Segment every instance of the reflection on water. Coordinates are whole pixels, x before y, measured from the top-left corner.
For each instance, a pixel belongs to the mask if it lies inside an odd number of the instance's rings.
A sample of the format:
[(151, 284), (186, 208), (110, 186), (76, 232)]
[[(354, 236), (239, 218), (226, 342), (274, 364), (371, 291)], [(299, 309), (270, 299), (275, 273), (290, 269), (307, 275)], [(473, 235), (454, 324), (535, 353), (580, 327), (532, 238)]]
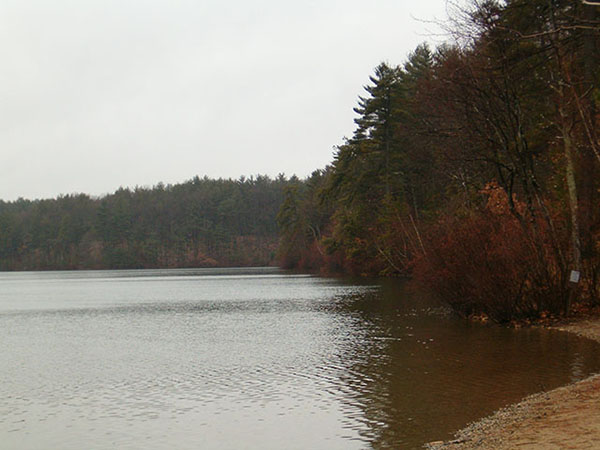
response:
[(275, 269), (32, 273), (0, 274), (0, 380), (0, 438), (6, 448), (372, 448), (415, 448), (427, 441), (442, 439), (469, 422), (530, 393), (568, 383), (600, 369), (597, 344), (562, 333), (539, 330), (514, 330), (466, 323), (441, 313), (437, 306), (406, 293), (401, 283), (354, 283), (281, 273)]

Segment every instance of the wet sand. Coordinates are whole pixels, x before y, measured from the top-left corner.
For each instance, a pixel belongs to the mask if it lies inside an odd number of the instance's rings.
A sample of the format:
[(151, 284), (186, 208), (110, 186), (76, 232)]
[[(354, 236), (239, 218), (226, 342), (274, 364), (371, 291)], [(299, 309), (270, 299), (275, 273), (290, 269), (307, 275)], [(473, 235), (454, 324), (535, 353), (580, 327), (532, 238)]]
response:
[[(430, 443), (426, 447), (435, 449), (600, 449), (600, 375), (595, 375), (585, 380), (547, 392), (533, 395), (518, 403), (502, 409), (492, 415), (470, 425), (457, 433), (454, 441)], [(553, 328), (574, 333), (600, 342), (600, 319), (584, 320)]]

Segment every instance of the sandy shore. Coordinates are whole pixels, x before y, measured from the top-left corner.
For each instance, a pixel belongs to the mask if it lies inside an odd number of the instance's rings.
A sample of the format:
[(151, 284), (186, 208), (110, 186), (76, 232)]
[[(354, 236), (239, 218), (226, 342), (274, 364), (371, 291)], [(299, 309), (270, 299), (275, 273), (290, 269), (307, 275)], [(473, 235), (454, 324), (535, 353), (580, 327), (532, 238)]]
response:
[[(438, 442), (429, 444), (425, 447), (435, 449), (600, 449), (600, 374), (577, 383), (528, 397), (519, 403), (500, 410), (494, 414), (470, 425), (456, 434), (456, 439), (449, 442)], [(578, 334), (600, 342), (600, 320), (586, 320), (554, 328)]]

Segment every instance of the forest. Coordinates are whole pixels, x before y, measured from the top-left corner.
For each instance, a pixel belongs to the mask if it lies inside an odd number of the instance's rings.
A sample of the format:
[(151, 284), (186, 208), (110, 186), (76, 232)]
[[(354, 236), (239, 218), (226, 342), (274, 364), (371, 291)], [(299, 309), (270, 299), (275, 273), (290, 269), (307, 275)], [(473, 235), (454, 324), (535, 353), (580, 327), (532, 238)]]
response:
[(444, 26), (452, 39), (434, 49), (422, 43), (398, 66), (382, 63), (374, 69), (356, 106), (355, 132), (336, 148), (333, 162), (305, 179), (261, 176), (232, 180), (196, 178), (181, 184), (123, 190), (96, 199), (80, 193), (47, 200), (0, 202), (0, 270), (17, 270), (188, 267), (279, 264), (285, 268), (331, 274), (408, 277), (444, 300), (463, 316), (483, 315), (500, 322), (568, 313), (581, 302), (600, 305), (600, 143), (598, 134), (600, 91), (600, 8), (571, 0), (472, 0), (464, 7), (449, 2), (453, 13)]
[(433, 49), (424, 44), (417, 47), (400, 67), (382, 63), (374, 70), (356, 107), (356, 131), (337, 148), (332, 164), (299, 183), (287, 187), (278, 220), (281, 229), (280, 260), (283, 267), (367, 276), (408, 276), (447, 302), (463, 316), (484, 315), (498, 322), (565, 314), (582, 302), (597, 305), (600, 301), (600, 144), (598, 136), (600, 89), (600, 7), (569, 0), (470, 1), (467, 7), (453, 6), (450, 20), (445, 25), (452, 41)]
[(55, 199), (33, 201), (20, 199), (13, 202), (0, 202), (0, 270), (27, 270), (159, 268), (229, 266), (258, 266), (275, 264), (278, 236), (276, 218), (287, 184), (299, 182), (294, 176), (290, 180), (281, 175), (274, 179), (264, 176), (226, 180), (215, 180), (196, 177), (188, 182), (172, 185), (159, 184), (151, 188), (120, 189), (101, 198), (95, 198), (82, 194), (61, 196)]

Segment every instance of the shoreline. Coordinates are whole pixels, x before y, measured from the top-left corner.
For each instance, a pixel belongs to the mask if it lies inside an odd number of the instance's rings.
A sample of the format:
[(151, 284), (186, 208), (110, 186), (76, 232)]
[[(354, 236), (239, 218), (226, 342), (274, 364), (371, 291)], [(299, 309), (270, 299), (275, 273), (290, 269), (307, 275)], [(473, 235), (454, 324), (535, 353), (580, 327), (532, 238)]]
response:
[[(455, 439), (446, 442), (438, 441), (425, 444), (425, 449), (506, 449), (523, 448), (527, 449), (600, 448), (600, 373), (577, 382), (548, 391), (531, 395), (517, 403), (501, 409), (491, 415), (472, 423), (455, 433)], [(548, 328), (572, 333), (596, 341), (600, 343), (600, 318), (578, 320), (560, 325), (551, 326)]]

